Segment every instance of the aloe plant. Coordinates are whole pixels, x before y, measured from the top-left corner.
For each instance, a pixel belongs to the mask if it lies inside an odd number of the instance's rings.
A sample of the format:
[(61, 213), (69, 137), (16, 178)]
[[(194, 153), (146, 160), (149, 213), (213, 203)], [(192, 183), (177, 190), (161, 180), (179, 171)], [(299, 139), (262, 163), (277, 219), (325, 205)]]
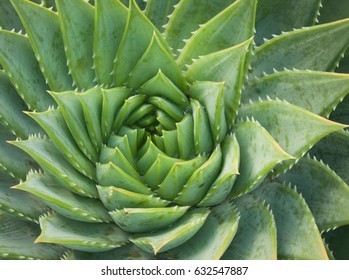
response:
[[(348, 139), (345, 98), (349, 91), (349, 74), (335, 72), (349, 44), (349, 20), (334, 12), (328, 0), (320, 10), (321, 1), (240, 0), (200, 1), (192, 0), (142, 1), (96, 0), (92, 3), (82, 0), (31, 1), (29, 0), (1, 1), (0, 62), (1, 136), (0, 155), (1, 176), (0, 201), (0, 257), (6, 259), (311, 259), (348, 258), (348, 251), (342, 250), (349, 235)], [(348, 11), (349, 1), (342, 1)], [(319, 18), (319, 11), (329, 16)]]

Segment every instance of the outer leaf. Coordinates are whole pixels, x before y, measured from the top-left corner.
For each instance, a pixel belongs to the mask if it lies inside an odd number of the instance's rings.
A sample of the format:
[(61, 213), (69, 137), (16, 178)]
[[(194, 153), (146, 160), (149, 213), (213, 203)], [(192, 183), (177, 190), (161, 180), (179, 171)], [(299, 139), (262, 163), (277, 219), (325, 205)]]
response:
[(127, 244), (121, 247), (105, 252), (93, 253), (89, 253), (78, 251), (71, 251), (65, 255), (65, 259), (70, 260), (143, 260), (141, 261), (147, 260), (151, 260), (155, 259), (153, 254), (148, 253), (143, 251), (131, 243), (132, 244)]
[(145, 13), (148, 18), (152, 21), (158, 30), (163, 31), (164, 29), (164, 25), (168, 22), (168, 18), (167, 16), (171, 14), (173, 12), (174, 6), (180, 1), (178, 0), (161, 1), (153, 0), (148, 0), (146, 6)]
[(237, 233), (229, 247), (221, 259), (231, 260), (235, 259), (252, 260), (256, 260), (277, 259), (277, 235), (275, 222), (273, 214), (269, 209), (256, 199), (249, 195), (245, 195), (233, 201), (239, 211), (241, 216)]
[(2, 46), (0, 49), (0, 63), (9, 77), (12, 83), (21, 97), (27, 105), (29, 109), (46, 110), (49, 106), (55, 103), (46, 91), (47, 87), (43, 77), (28, 39), (24, 36), (19, 34), (3, 30), (0, 30), (0, 45)]
[[(185, 43), (183, 40), (187, 39), (191, 36), (191, 32), (192, 32), (198, 29), (199, 25), (205, 23), (231, 4), (235, 1), (233, 0), (199, 0), (184, 0), (186, 1), (181, 1), (176, 5), (173, 14), (169, 17), (169, 21), (166, 25), (165, 34), (166, 38), (170, 45), (174, 50), (174, 54), (178, 54), (180, 48), (184, 48), (183, 47)], [(166, 2), (164, 1), (151, 1), (154, 2)], [(190, 21), (187, 19), (190, 18)]]
[(1, 28), (9, 30), (15, 28), (15, 30), (23, 30), (24, 28), (21, 21), (18, 16), (15, 10), (10, 1), (0, 1), (0, 24)]
[(47, 206), (33, 196), (27, 193), (20, 191), (12, 190), (9, 188), (17, 183), (17, 182), (7, 174), (0, 171), (0, 209), (9, 213), (19, 218), (27, 220), (34, 222), (38, 222), (38, 218), (48, 210)]
[(9, 79), (3, 71), (0, 71), (0, 105), (1, 103), (0, 112), (0, 121), (14, 134), (18, 137), (28, 137), (30, 133), (38, 132), (42, 131), (41, 130), (38, 125), (29, 118), (22, 113), (27, 110), (27, 107), (23, 101), (17, 93), (15, 88), (12, 85)]
[(334, 230), (324, 234), (324, 236), (329, 245), (330, 249), (333, 251), (334, 257), (338, 260), (348, 260), (349, 242), (348, 243), (349, 226), (347, 225)]
[(40, 218), (41, 235), (35, 240), (35, 243), (53, 243), (60, 244), (66, 247), (82, 251), (95, 252), (105, 251), (122, 246), (129, 240), (127, 234), (114, 224), (89, 224), (71, 220), (55, 214), (50, 214)]
[(44, 170), (48, 172), (58, 180), (65, 188), (83, 196), (92, 197), (97, 197), (97, 191), (94, 182), (77, 171), (65, 159), (59, 150), (54, 145), (51, 141), (36, 136), (23, 141), (13, 141), (10, 143), (20, 148), (30, 155), (33, 159), (37, 161)]
[(28, 155), (21, 150), (6, 142), (10, 140), (15, 140), (15, 137), (8, 132), (6, 128), (4, 128), (0, 123), (0, 168), (5, 170), (7, 174), (15, 178), (24, 180), (28, 171), (33, 168), (38, 168), (37, 163)]
[(301, 193), (310, 209), (320, 230), (327, 230), (339, 226), (349, 224), (349, 213), (348, 209), (349, 193), (349, 186), (337, 175), (328, 167), (318, 161), (307, 158), (301, 158), (299, 162), (290, 170), (278, 177), (278, 180), (289, 182), (293, 185), (297, 186), (297, 191)]
[(272, 73), (273, 69), (281, 70), (285, 67), (289, 69), (295, 68), (301, 70), (306, 70), (308, 69), (322, 71), (334, 71), (338, 61), (349, 45), (347, 38), (343, 34), (349, 33), (349, 19), (326, 24), (320, 25), (290, 32), (276, 37), (256, 49), (253, 74), (257, 76), (261, 76), (263, 72)]
[(120, 1), (110, 0), (97, 0), (95, 3), (95, 17), (94, 40), (94, 60), (97, 82), (106, 86), (110, 86), (113, 81), (114, 60), (126, 25), (127, 17), (127, 9)]
[(234, 131), (240, 147), (240, 156), (241, 160), (240, 165), (240, 173), (232, 189), (231, 194), (233, 196), (239, 196), (257, 187), (263, 180), (270, 171), (274, 168), (276, 164), (285, 160), (293, 158), (286, 153), (272, 137), (259, 123), (246, 121), (235, 124)]
[(287, 101), (312, 112), (319, 115), (327, 117), (338, 104), (349, 92), (349, 75), (332, 73), (309, 71), (284, 71), (272, 74), (259, 79), (249, 84), (245, 89), (242, 95), (242, 99), (245, 104), (249, 100), (256, 102), (258, 98), (265, 99), (269, 96), (271, 98), (276, 98)]
[(150, 233), (138, 234), (132, 237), (130, 240), (132, 242), (137, 246), (146, 251), (156, 254), (162, 252), (167, 251), (178, 246), (182, 244), (194, 236), (197, 231), (202, 227), (206, 220), (210, 212), (207, 208), (199, 208), (191, 211), (187, 213), (172, 226), (165, 229)]
[(328, 259), (328, 257), (318, 229), (316, 225), (313, 217), (307, 205), (301, 196), (290, 188), (278, 183), (269, 183), (255, 190), (255, 194), (262, 199), (265, 199), (270, 206), (273, 212), (275, 218), (277, 230), (278, 258), (283, 259)]
[(18, 219), (16, 219), (9, 215), (0, 212), (0, 258), (5, 259), (40, 259), (47, 260), (58, 259), (64, 254), (64, 249), (59, 246), (47, 244), (34, 244), (35, 239), (39, 232), (40, 231), (38, 225)]
[(155, 230), (163, 228), (168, 226), (177, 221), (180, 217), (184, 215), (189, 208), (189, 206), (180, 207), (174, 206), (175, 207), (155, 208), (125, 208), (121, 210), (116, 210), (109, 213), (117, 225), (118, 225), (123, 229), (129, 232), (146, 232)]
[[(249, 39), (253, 35), (255, 11), (257, 1), (253, 0), (239, 0), (234, 3), (199, 28), (189, 40), (186, 44), (177, 61), (182, 70), (186, 64), (191, 64), (191, 59), (195, 59), (200, 56), (219, 51), (240, 43)], [(241, 21), (242, 17), (246, 20)], [(208, 41), (207, 38), (211, 38)]]
[(272, 34), (279, 34), (283, 31), (289, 31), (295, 28), (301, 28), (304, 26), (312, 26), (315, 22), (321, 1), (319, 0), (291, 0), (287, 1), (279, 0), (259, 0), (258, 2), (256, 20), (256, 37), (255, 42), (259, 45), (263, 43), (263, 38), (270, 38)]
[(310, 150), (310, 154), (322, 160), (327, 164), (349, 185), (349, 175), (347, 171), (349, 167), (349, 136), (348, 132), (340, 131), (329, 135), (316, 144), (314, 148)]
[(340, 129), (345, 127), (344, 125), (332, 122), (324, 118), (318, 116), (297, 106), (286, 103), (282, 101), (277, 100), (275, 101), (266, 101), (245, 105), (240, 108), (239, 115), (242, 117), (253, 117), (267, 130), (286, 152), (296, 157), (300, 157), (312, 147), (318, 141), (325, 136)]
[(63, 41), (58, 15), (56, 13), (29, 1), (19, 0), (11, 0), (24, 25), (29, 37), (30, 42), (32, 46), (40, 66), (41, 70), (49, 85), (51, 90), (57, 91), (61, 91), (70, 89), (72, 84), (72, 80), (70, 76), (68, 76), (68, 68), (66, 64)]
[(77, 0), (56, 0), (57, 7), (61, 26), (68, 66), (70, 70), (74, 81), (79, 89), (87, 89), (92, 87), (95, 74), (92, 68), (93, 64), (93, 51), (94, 9), (88, 2)]
[(59, 213), (71, 219), (85, 222), (94, 223), (108, 222), (111, 220), (108, 213), (99, 200), (83, 197), (72, 193), (53, 181), (45, 175), (32, 172), (28, 174), (27, 180), (13, 187), (15, 189), (23, 190), (32, 194), (42, 199), (46, 204)]
[(211, 212), (206, 221), (196, 235), (183, 244), (171, 250), (163, 256), (173, 259), (195, 259), (197, 260), (220, 259), (223, 254), (226, 250), (234, 237), (238, 227), (239, 219), (239, 215), (232, 204), (226, 201), (218, 206), (211, 208)]
[(224, 105), (227, 122), (230, 128), (237, 113), (237, 110), (240, 103), (242, 83), (244, 76), (244, 66), (246, 58), (246, 53), (251, 41), (251, 39), (238, 45), (216, 52), (204, 56), (193, 62), (188, 69), (186, 76), (187, 80), (191, 83), (195, 81), (209, 81), (224, 82)]

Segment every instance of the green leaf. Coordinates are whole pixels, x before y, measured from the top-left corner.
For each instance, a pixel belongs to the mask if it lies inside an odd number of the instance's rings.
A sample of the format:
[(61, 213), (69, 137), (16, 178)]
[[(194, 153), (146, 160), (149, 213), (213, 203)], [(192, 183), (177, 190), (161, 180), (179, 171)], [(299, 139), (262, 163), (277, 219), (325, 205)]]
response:
[[(251, 43), (251, 38), (241, 44), (216, 52), (205, 55), (194, 61), (189, 67), (186, 73), (186, 78), (190, 83), (194, 83), (196, 81), (207, 81), (224, 82), (224, 93), (223, 91), (225, 115), (229, 127), (231, 127), (240, 103), (242, 83), (244, 76), (245, 76), (244, 69), (247, 51)], [(190, 93), (191, 97), (192, 93)]]
[(264, 71), (268, 74), (272, 73), (273, 69), (282, 70), (284, 67), (290, 69), (294, 68), (301, 70), (333, 71), (342, 55), (349, 45), (347, 38), (343, 34), (349, 33), (349, 20), (342, 20), (336, 22), (305, 28), (280, 35), (258, 47), (255, 51), (255, 60), (253, 63), (253, 75), (260, 77)]
[(101, 131), (105, 144), (108, 140), (112, 131), (115, 117), (118, 112), (125, 101), (131, 94), (130, 89), (122, 88), (113, 88), (108, 90), (102, 89), (103, 101), (103, 105), (101, 119)]
[(151, 231), (167, 227), (175, 222), (186, 213), (190, 206), (179, 207), (174, 205), (174, 207), (154, 208), (126, 208), (109, 212), (114, 221), (118, 225), (123, 229), (129, 232), (144, 232)]
[(254, 193), (261, 199), (264, 199), (270, 206), (273, 212), (276, 224), (277, 232), (277, 243), (278, 259), (309, 259), (313, 260), (318, 259), (328, 259), (325, 247), (322, 241), (321, 236), (315, 222), (311, 212), (303, 198), (295, 191), (290, 188), (278, 183), (268, 183), (261, 187), (256, 189)]
[(0, 71), (0, 105), (1, 103), (0, 112), (0, 121), (14, 134), (18, 137), (24, 138), (28, 137), (30, 133), (39, 132), (41, 131), (40, 127), (33, 121), (22, 113), (28, 109), (25, 104), (18, 94), (16, 90), (12, 85), (9, 79), (3, 71)]
[(38, 218), (48, 210), (48, 207), (40, 201), (30, 194), (22, 191), (14, 190), (10, 189), (10, 187), (18, 183), (15, 180), (5, 173), (4, 175), (0, 170), (0, 210), (8, 212), (8, 213), (22, 219), (38, 223)]
[(135, 0), (131, 0), (130, 3), (128, 17), (124, 33), (117, 52), (114, 71), (114, 81), (117, 86), (123, 86), (127, 82), (128, 76), (148, 47), (155, 32), (159, 39), (162, 46), (166, 48), (170, 54), (170, 49), (160, 33), (147, 17), (144, 15), (135, 2)]
[(239, 116), (244, 117), (253, 117), (267, 130), (286, 152), (296, 157), (300, 157), (312, 147), (317, 142), (326, 135), (344, 128), (345, 126), (341, 124), (332, 122), (326, 119), (312, 113), (300, 107), (278, 100), (268, 100), (241, 106), (239, 112)]
[(35, 243), (50, 243), (59, 244), (69, 248), (81, 251), (94, 252), (107, 251), (121, 246), (128, 242), (128, 235), (114, 224), (90, 224), (71, 220), (55, 214), (49, 214), (40, 218), (41, 235), (35, 240)]
[(196, 154), (210, 153), (213, 148), (213, 140), (211, 132), (211, 128), (207, 114), (201, 103), (195, 99), (191, 99), (190, 101), (192, 112), (194, 123), (194, 145)]
[(106, 164), (97, 164), (96, 170), (97, 172), (97, 180), (100, 185), (105, 186), (115, 186), (123, 189), (142, 194), (151, 194), (151, 190), (145, 184), (128, 174), (119, 167), (110, 162)]
[(344, 225), (349, 224), (349, 214), (348, 210), (349, 192), (349, 186), (336, 174), (327, 166), (316, 160), (308, 158), (301, 158), (298, 163), (284, 174), (280, 175), (277, 179), (281, 181), (289, 182), (297, 187), (297, 191), (302, 194), (313, 215), (318, 226), (321, 231)]
[(188, 161), (181, 161), (174, 164), (163, 181), (159, 186), (158, 191), (157, 189), (157, 194), (161, 196), (162, 198), (171, 200), (175, 198), (182, 189), (194, 172), (207, 161), (208, 157), (204, 155), (200, 155)]
[[(165, 36), (170, 45), (174, 50), (175, 55), (179, 53), (179, 49), (183, 48), (184, 44), (185, 44), (184, 40), (189, 38), (192, 32), (198, 29), (200, 24), (206, 22), (233, 3), (235, 0), (199, 0), (201, 1), (193, 0), (181, 0), (178, 4), (174, 6), (175, 8), (173, 12), (169, 17), (169, 21), (165, 26)], [(168, 2), (166, 1), (151, 1), (154, 2)]]
[(225, 200), (230, 192), (239, 173), (240, 155), (240, 151), (239, 144), (235, 136), (236, 135), (229, 134), (224, 141), (222, 145), (222, 152), (223, 158), (222, 163), (222, 167), (219, 174), (213, 182), (204, 198), (200, 201), (199, 206), (210, 206), (218, 204)]
[[(208, 22), (200, 26), (200, 27), (187, 42), (180, 54), (177, 61), (182, 70), (186, 64), (191, 64), (191, 59), (195, 59), (200, 56), (219, 51), (241, 43), (245, 41), (253, 36), (255, 14), (257, 1), (253, 0), (239, 0), (208, 21)], [(242, 22), (241, 18), (245, 19)], [(211, 38), (208, 41), (207, 38)]]
[(56, 145), (63, 154), (68, 162), (78, 171), (91, 179), (95, 178), (95, 167), (93, 163), (84, 155), (76, 144), (59, 109), (51, 109), (44, 112), (26, 112), (31, 117), (43, 128), (50, 138)]
[(230, 260), (277, 260), (277, 235), (274, 217), (270, 209), (261, 203), (261, 202), (249, 195), (245, 195), (233, 201), (241, 215), (238, 230), (230, 245), (221, 259)]
[(349, 183), (349, 176), (348, 172), (349, 164), (349, 133), (345, 131), (338, 131), (327, 136), (317, 143), (310, 151), (310, 155), (315, 156), (320, 159), (324, 161), (324, 163), (329, 165), (348, 185)]
[(183, 244), (165, 253), (164, 256), (170, 259), (212, 260), (216, 260), (220, 259), (233, 239), (238, 228), (239, 218), (239, 214), (232, 204), (231, 202), (225, 201), (219, 205), (211, 208), (211, 212), (205, 223), (193, 237)]
[(86, 121), (85, 123), (83, 108), (76, 92), (72, 91), (68, 91), (64, 92), (50, 92), (53, 97), (59, 106), (60, 110), (71, 133), (76, 143), (80, 149), (92, 162), (96, 162), (98, 158), (98, 155), (96, 150), (90, 139), (88, 131)]
[(105, 86), (111, 86), (113, 80), (114, 60), (126, 25), (128, 10), (120, 1), (110, 0), (97, 0), (95, 3), (95, 17), (94, 40), (94, 60), (96, 76), (98, 84), (102, 84)]
[(130, 241), (140, 248), (145, 251), (156, 254), (162, 252), (167, 251), (178, 246), (182, 244), (194, 236), (198, 230), (202, 227), (206, 220), (210, 212), (207, 208), (197, 208), (183, 215), (184, 216), (177, 221), (171, 226), (165, 229), (150, 233), (145, 233), (137, 234), (131, 237)]
[(11, 141), (10, 143), (21, 149), (31, 156), (34, 160), (38, 162), (43, 169), (48, 172), (67, 189), (82, 196), (93, 197), (97, 197), (97, 191), (94, 182), (80, 173), (72, 166), (69, 163), (51, 141), (34, 135), (27, 140), (19, 141)]
[(50, 96), (46, 91), (48, 88), (42, 75), (40, 68), (30, 44), (29, 40), (25, 36), (5, 30), (0, 30), (0, 45), (2, 46), (0, 49), (0, 63), (14, 86), (21, 97), (27, 105), (29, 109), (35, 109), (41, 111), (46, 110), (49, 106), (54, 104), (54, 102)]
[(319, 19), (320, 23), (332, 22), (333, 21), (347, 18), (349, 14), (349, 2), (345, 1), (340, 2), (338, 1), (326, 0), (322, 0)]
[(180, 90), (185, 92), (187, 87), (183, 76), (180, 70), (171, 53), (164, 47), (159, 39), (158, 35), (154, 32), (152, 39), (148, 47), (144, 53), (130, 73), (127, 83), (128, 86), (132, 88), (139, 88), (143, 84), (156, 75), (160, 69)]
[(116, 209), (131, 208), (147, 208), (166, 207), (171, 202), (162, 199), (153, 195), (149, 195), (141, 194), (129, 191), (124, 189), (111, 186), (109, 187), (105, 187), (97, 186), (98, 192), (101, 200), (107, 209), (111, 211)]
[(29, 1), (19, 0), (11, 0), (25, 27), (31, 44), (34, 51), (42, 72), (47, 81), (51, 90), (58, 91), (62, 91), (70, 89), (72, 84), (72, 80), (68, 73), (68, 68), (66, 64), (66, 59), (65, 55), (62, 35), (58, 15), (54, 12), (49, 10), (42, 6), (33, 3)]
[(195, 171), (183, 187), (179, 194), (174, 201), (180, 205), (195, 205), (200, 202), (201, 199), (203, 199), (211, 185), (219, 174), (221, 169), (223, 156), (220, 145), (218, 145), (211, 155), (208, 160)]
[[(101, 148), (100, 159), (100, 163), (105, 164), (109, 163), (110, 162), (112, 163), (128, 174), (135, 178), (139, 180), (141, 180), (141, 176), (137, 173), (135, 164), (132, 157), (131, 161), (127, 158), (119, 147), (112, 148), (105, 146)], [(127, 139), (126, 135), (125, 137), (119, 137), (126, 140)], [(128, 148), (127, 151), (131, 151)]]
[(66, 254), (64, 259), (69, 260), (143, 260), (141, 261), (147, 260), (151, 260), (155, 259), (154, 255), (146, 252), (138, 248), (134, 244), (130, 243), (118, 248), (108, 251), (104, 252), (90, 253), (79, 251), (71, 251)]
[(270, 38), (274, 34), (279, 34), (283, 31), (289, 31), (295, 28), (301, 28), (304, 26), (309, 26), (314, 25), (321, 2), (320, 0), (290, 0), (286, 1), (280, 0), (259, 0), (257, 5), (256, 24), (256, 35), (255, 42), (259, 45), (263, 43), (263, 38)]
[(83, 112), (88, 133), (90, 137), (89, 137), (97, 152), (99, 152), (102, 143), (101, 120), (102, 109), (103, 97), (101, 89), (97, 87), (88, 90), (82, 93), (77, 94), (82, 106)]
[(193, 118), (191, 114), (188, 114), (184, 116), (184, 117), (181, 121), (176, 123), (175, 126), (176, 126), (178, 143), (179, 157), (182, 159), (188, 159), (193, 157), (195, 149), (194, 148), (194, 136), (193, 132), (194, 128), (194, 123)]
[(34, 160), (31, 157), (21, 150), (8, 143), (7, 141), (15, 140), (15, 137), (11, 134), (0, 124), (0, 170), (2, 169), (6, 171), (7, 174), (15, 178), (24, 180), (28, 171), (33, 168), (38, 168), (38, 166)]
[(242, 95), (242, 101), (246, 103), (250, 100), (254, 102), (258, 101), (259, 98), (264, 99), (268, 96), (273, 99), (277, 98), (286, 101), (310, 111), (316, 114), (327, 117), (332, 111), (349, 92), (349, 75), (335, 73), (331, 73), (312, 71), (284, 71), (265, 76), (250, 83), (245, 89)]
[(185, 108), (189, 107), (189, 103), (187, 98), (184, 94), (165, 74), (164, 75), (160, 68), (157, 75), (148, 81), (139, 88), (139, 93), (149, 96), (156, 96), (165, 98), (174, 103), (178, 106)]
[(349, 247), (348, 237), (349, 231), (349, 226), (347, 225), (326, 233), (324, 235), (325, 239), (328, 243), (330, 248), (333, 252), (334, 256), (337, 260), (348, 260), (349, 256), (348, 257)]
[[(111, 135), (108, 142), (108, 146), (115, 149), (119, 149), (122, 154), (133, 167), (136, 167), (133, 156), (128, 135), (121, 136), (115, 135)], [(107, 163), (102, 161), (104, 160), (101, 160), (102, 163)]]
[(25, 181), (11, 188), (25, 191), (39, 197), (46, 204), (59, 213), (71, 219), (91, 223), (96, 223), (107, 222), (111, 220), (108, 213), (99, 200), (84, 197), (71, 193), (71, 192), (55, 182), (46, 175), (34, 172), (29, 172), (26, 181)]
[(60, 22), (67, 59), (67, 63), (74, 81), (80, 90), (91, 88), (93, 85), (93, 80), (95, 76), (94, 70), (92, 68), (94, 64), (93, 59), (94, 12), (94, 7), (85, 1), (75, 0), (60, 0), (56, 2)]
[(240, 174), (237, 178), (234, 184), (231, 192), (231, 196), (240, 196), (250, 191), (260, 185), (269, 172), (279, 163), (285, 160), (292, 159), (290, 155), (286, 153), (267, 131), (258, 123), (254, 121), (244, 121), (237, 123), (234, 127), (234, 132), (240, 147), (240, 156), (241, 160), (240, 165)]
[(118, 111), (114, 121), (113, 128), (113, 129), (117, 133), (132, 112), (139, 108), (144, 102), (145, 96), (143, 95), (133, 95), (125, 100), (122, 106)]
[(143, 177), (144, 180), (148, 186), (149, 187), (153, 189), (157, 189), (159, 184), (163, 181), (172, 167), (176, 164), (180, 162), (182, 162), (182, 160), (175, 158), (170, 157), (166, 155), (160, 154), (159, 154), (154, 162), (149, 168)]
[(40, 232), (39, 226), (33, 223), (14, 218), (14, 217), (0, 212), (0, 258), (5, 259), (32, 260), (36, 259), (49, 260), (58, 259), (64, 254), (64, 249), (60, 246), (48, 244), (34, 244), (35, 238)]
[(148, 0), (146, 6), (145, 13), (148, 18), (152, 21), (158, 30), (163, 31), (164, 31), (164, 25), (168, 22), (168, 18), (167, 16), (171, 14), (174, 10), (174, 6), (180, 1), (178, 0), (161, 1), (153, 0)]
[(229, 109), (225, 110), (225, 104), (224, 87), (224, 83), (204, 82), (195, 82), (190, 88), (189, 94), (193, 98), (200, 102), (202, 106), (206, 109), (208, 118), (210, 124), (211, 132), (215, 145), (221, 143), (225, 137), (227, 133), (227, 124), (225, 112), (229, 112)]
[(18, 16), (13, 6), (10, 1), (0, 1), (0, 24), (1, 28), (5, 29), (10, 30), (14, 28), (16, 30), (23, 30), (24, 28), (21, 21)]

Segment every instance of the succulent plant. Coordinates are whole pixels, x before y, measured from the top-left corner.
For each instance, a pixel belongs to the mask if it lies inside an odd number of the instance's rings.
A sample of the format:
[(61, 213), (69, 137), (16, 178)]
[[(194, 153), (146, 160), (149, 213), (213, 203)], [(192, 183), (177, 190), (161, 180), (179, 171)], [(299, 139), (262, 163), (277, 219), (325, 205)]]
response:
[[(0, 2), (3, 28), (0, 32), (0, 113), (1, 119), (0, 172), (0, 258), (13, 259), (312, 259), (349, 258), (348, 248), (349, 200), (348, 174), (349, 134), (345, 130), (349, 121), (345, 98), (349, 91), (349, 74), (335, 72), (349, 44), (349, 22), (331, 8), (331, 1), (324, 1), (324, 16), (319, 16), (321, 1), (229, 0), (192, 0), (142, 1), (96, 0), (92, 3), (82, 0), (31, 1), (12, 0)], [(349, 12), (349, 1), (342, 1), (341, 12)]]

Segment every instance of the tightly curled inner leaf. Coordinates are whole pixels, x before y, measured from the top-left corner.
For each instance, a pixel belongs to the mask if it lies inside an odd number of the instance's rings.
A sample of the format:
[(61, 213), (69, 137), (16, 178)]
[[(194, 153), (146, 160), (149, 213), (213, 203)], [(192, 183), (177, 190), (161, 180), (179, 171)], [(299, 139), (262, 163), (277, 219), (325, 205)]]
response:
[[(349, 187), (328, 167), (326, 180), (338, 182), (333, 195), (317, 194), (316, 199), (325, 201), (331, 213), (327, 214), (304, 188), (299, 192), (282, 183), (297, 184), (297, 179), (306, 177), (303, 169), (321, 173), (324, 166), (316, 163), (304, 167), (303, 156), (322, 138), (347, 126), (325, 119), (349, 91), (349, 75), (320, 72), (334, 69), (349, 43), (341, 34), (349, 31), (349, 21), (345, 20), (287, 33), (255, 48), (253, 43), (256, 13), (269, 2), (252, 0), (200, 1), (201, 14), (188, 19), (188, 14), (200, 3), (196, 0), (165, 1), (167, 5), (159, 5), (149, 0), (143, 12), (135, 1), (97, 0), (92, 4), (82, 0), (56, 0), (53, 10), (28, 0), (10, 0), (27, 32), (23, 35), (5, 30), (0, 30), (0, 101), (14, 109), (0, 108), (1, 121), (4, 126), (0, 131), (1, 141), (7, 144), (0, 147), (0, 164), (14, 179), (4, 175), (0, 187), (0, 209), (9, 213), (0, 215), (0, 257), (5, 258), (39, 258), (42, 248), (48, 246), (50, 254), (41, 258), (61, 258), (64, 250), (70, 250), (69, 258), (93, 258), (226, 259), (232, 258), (267, 259), (271, 258), (328, 259), (320, 231), (349, 223), (345, 210), (332, 205), (335, 197), (341, 197), (341, 206), (349, 202)], [(12, 244), (13, 251), (5, 245), (15, 225), (23, 223), (17, 217), (40, 223), (27, 226), (32, 238), (24, 238), (22, 251)], [(305, 71), (284, 71), (260, 77), (263, 72), (270, 73), (270, 69), (290, 66), (301, 68)], [(331, 50), (324, 57), (318, 49), (320, 42)], [(164, 28), (158, 25), (165, 23), (169, 11), (173, 12)], [(319, 190), (319, 182), (307, 177)], [(25, 162), (21, 161), (23, 151), (28, 155)], [(6, 230), (6, 223), (12, 224), (11, 231)], [(28, 205), (21, 204), (27, 194)], [(12, 99), (8, 92), (21, 96)], [(19, 138), (9, 137), (10, 130)], [(310, 10), (318, 8), (315, 0)], [(172, 50), (182, 45), (183, 50)], [(15, 161), (10, 155), (15, 150)]]

